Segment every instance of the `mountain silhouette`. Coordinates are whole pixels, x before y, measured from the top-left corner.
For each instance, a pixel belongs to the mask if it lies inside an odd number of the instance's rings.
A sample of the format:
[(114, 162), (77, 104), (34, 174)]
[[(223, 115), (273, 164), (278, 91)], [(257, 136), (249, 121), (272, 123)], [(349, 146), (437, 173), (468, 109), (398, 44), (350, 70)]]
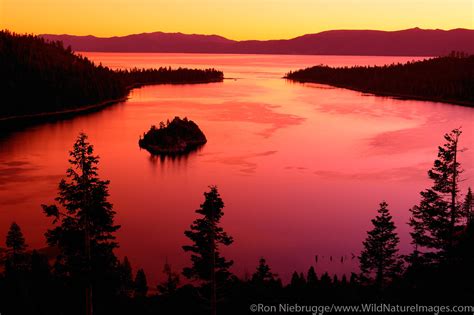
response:
[(249, 40), (237, 41), (214, 35), (206, 35), (156, 32), (105, 38), (91, 36), (57, 35), (45, 34), (41, 36), (47, 39), (63, 41), (66, 46), (70, 45), (73, 50), (78, 51), (123, 52), (157, 52), (180, 53), (227, 53), (250, 54), (284, 54), (327, 55), (388, 55), (411, 56), (434, 56), (445, 55), (452, 51), (459, 51), (474, 54), (474, 30), (466, 29), (440, 30), (430, 30), (413, 28), (408, 30), (394, 31), (356, 30), (335, 30), (305, 35), (290, 39), (274, 40)]

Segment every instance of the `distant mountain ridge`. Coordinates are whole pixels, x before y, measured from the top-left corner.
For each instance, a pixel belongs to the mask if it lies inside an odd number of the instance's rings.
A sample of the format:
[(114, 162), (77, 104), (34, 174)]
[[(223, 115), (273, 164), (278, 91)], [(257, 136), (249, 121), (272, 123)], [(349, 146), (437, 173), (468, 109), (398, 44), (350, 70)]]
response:
[(48, 34), (39, 35), (49, 40), (62, 40), (66, 46), (70, 45), (74, 51), (123, 52), (156, 52), (179, 53), (225, 53), (248, 54), (293, 54), (316, 55), (387, 55), (410, 56), (436, 56), (445, 55), (452, 51), (462, 51), (474, 55), (474, 30), (466, 29), (440, 30), (428, 30), (416, 28), (397, 31), (356, 30), (335, 30), (305, 35), (290, 39), (274, 40), (253, 40), (235, 41), (216, 35), (206, 35), (158, 32), (137, 34), (117, 37), (102, 38), (93, 36), (56, 35)]

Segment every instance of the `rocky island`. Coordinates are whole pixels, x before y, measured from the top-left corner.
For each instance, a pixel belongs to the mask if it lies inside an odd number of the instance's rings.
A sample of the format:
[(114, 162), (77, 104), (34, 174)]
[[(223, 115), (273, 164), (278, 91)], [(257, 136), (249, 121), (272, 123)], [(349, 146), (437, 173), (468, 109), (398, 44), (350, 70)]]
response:
[(186, 118), (175, 117), (171, 122), (169, 121), (165, 124), (164, 122), (160, 122), (159, 127), (153, 125), (148, 132), (143, 134), (143, 137), (140, 137), (139, 142), (139, 146), (156, 155), (171, 155), (187, 153), (205, 144), (207, 140), (205, 136), (196, 123)]

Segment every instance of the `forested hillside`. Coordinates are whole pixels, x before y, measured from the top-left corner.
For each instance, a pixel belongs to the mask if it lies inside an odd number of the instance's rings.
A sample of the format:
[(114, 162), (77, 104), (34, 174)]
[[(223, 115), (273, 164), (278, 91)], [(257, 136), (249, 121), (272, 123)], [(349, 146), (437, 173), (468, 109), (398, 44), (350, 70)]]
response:
[(61, 41), (48, 41), (40, 37), (29, 35), (19, 35), (5, 31), (0, 31), (0, 78), (3, 83), (0, 88), (2, 99), (0, 110), (0, 117), (18, 116), (31, 114), (53, 112), (79, 108), (125, 97), (133, 86), (146, 84), (169, 83), (196, 83), (222, 81), (223, 73), (213, 69), (200, 70), (196, 69), (173, 69), (169, 68), (149, 69), (139, 69), (115, 71), (101, 65), (96, 65), (85, 57), (74, 53), (70, 47), (64, 47)]
[(299, 82), (310, 82), (326, 84), (383, 95), (396, 96), (454, 103), (474, 106), (474, 55), (468, 56), (461, 53), (452, 53), (448, 56), (435, 58), (403, 64), (397, 64), (369, 67), (365, 66), (345, 67), (335, 68), (321, 65), (287, 73), (286, 78)]

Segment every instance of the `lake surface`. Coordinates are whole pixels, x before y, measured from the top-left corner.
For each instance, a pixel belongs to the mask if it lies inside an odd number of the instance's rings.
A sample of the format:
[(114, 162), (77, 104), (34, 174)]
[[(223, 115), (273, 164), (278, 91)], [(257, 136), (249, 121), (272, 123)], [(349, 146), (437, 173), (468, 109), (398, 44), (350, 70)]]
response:
[[(471, 148), (461, 153), (460, 160), (465, 170), (463, 188), (473, 184), (474, 109), (446, 104), (379, 97), (318, 84), (295, 84), (281, 78), (287, 71), (319, 64), (338, 66), (385, 64), (417, 59), (405, 57), (229, 55), (84, 53), (92, 59), (114, 68), (177, 66), (202, 68), (211, 67), (223, 70), (227, 79), (221, 83), (193, 85), (156, 85), (133, 90), (128, 101), (91, 114), (2, 134), (0, 141), (0, 233), (2, 241), (12, 220), (20, 223), (31, 249), (45, 246), (44, 233), (51, 223), (42, 213), (40, 204), (53, 202), (57, 192), (57, 187), (67, 168), (68, 153), (79, 132), (86, 131), (100, 158), (100, 177), (110, 180), (111, 200), (117, 213), (116, 222), (122, 226), (118, 234), (119, 256), (128, 255), (134, 268), (144, 267), (151, 287), (164, 278), (160, 271), (166, 259), (178, 271), (190, 261), (180, 247), (188, 242), (183, 233), (197, 216), (194, 212), (203, 201), (203, 193), (209, 185), (217, 185), (225, 204), (222, 224), (236, 242), (224, 251), (225, 256), (235, 261), (233, 272), (242, 275), (253, 272), (260, 257), (265, 257), (274, 271), (287, 281), (294, 270), (305, 271), (313, 264), (319, 275), (325, 271), (341, 274), (356, 270), (358, 253), (380, 202), (384, 199), (388, 202), (400, 233), (402, 252), (409, 251), (408, 209), (419, 201), (419, 192), (430, 184), (426, 173), (436, 156), (437, 146), (443, 143), (443, 134), (462, 125), (461, 147)], [(209, 141), (200, 151), (179, 159), (158, 159), (138, 147), (138, 137), (151, 126), (176, 116), (185, 116), (197, 122)]]

